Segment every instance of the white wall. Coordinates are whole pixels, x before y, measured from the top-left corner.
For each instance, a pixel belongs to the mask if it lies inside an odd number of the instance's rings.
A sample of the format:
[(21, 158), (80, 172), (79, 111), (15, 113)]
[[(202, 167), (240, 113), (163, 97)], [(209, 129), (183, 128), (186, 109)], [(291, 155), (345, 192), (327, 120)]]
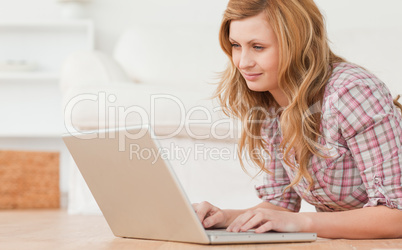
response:
[[(144, 23), (149, 24), (157, 24), (166, 22), (173, 23), (201, 23), (218, 24), (227, 1), (217, 0), (205, 0), (201, 1), (187, 0), (151, 0), (143, 1), (121, 0), (92, 0), (86, 7), (89, 17), (95, 21), (98, 48), (107, 52), (111, 52), (118, 36), (127, 28), (132, 25)], [(12, 1), (0, 0), (0, 20), (19, 19), (47, 19), (60, 18), (61, 7), (57, 0), (18, 0)]]
[[(178, 23), (198, 23), (219, 24), (222, 13), (228, 1), (226, 0), (205, 0), (201, 1), (191, 0), (149, 0), (145, 1), (133, 0), (93, 0), (87, 4), (88, 16), (95, 21), (97, 32), (97, 40), (98, 48), (105, 51), (112, 51), (113, 46), (119, 34), (125, 29), (133, 24), (150, 23), (156, 24), (165, 22)], [(398, 0), (389, 0), (385, 1), (373, 0), (316, 0), (316, 2), (327, 17), (329, 31), (347, 28), (384, 27), (401, 27), (402, 23), (402, 16), (400, 12), (402, 8), (402, 1)], [(0, 20), (21, 19), (48, 19), (59, 18), (60, 10), (60, 4), (55, 0), (16, 0), (10, 1), (4, 0), (0, 0)]]
[(340, 0), (336, 1), (324, 0), (318, 0), (316, 1), (326, 17), (329, 37), (332, 47), (336, 53), (352, 62), (362, 65), (374, 73), (387, 84), (393, 95), (402, 94), (402, 76), (400, 73), (402, 66), (402, 16), (400, 12), (402, 9), (402, 1), (398, 0), (389, 0), (385, 1), (371, 0)]
[(331, 30), (348, 27), (351, 28), (376, 27), (383, 27), (401, 25), (402, 23), (402, 16), (399, 14), (402, 7), (402, 1), (398, 0), (389, 0), (385, 1), (373, 0), (339, 0), (335, 1), (331, 0), (316, 0), (316, 2), (326, 17), (329, 30)]

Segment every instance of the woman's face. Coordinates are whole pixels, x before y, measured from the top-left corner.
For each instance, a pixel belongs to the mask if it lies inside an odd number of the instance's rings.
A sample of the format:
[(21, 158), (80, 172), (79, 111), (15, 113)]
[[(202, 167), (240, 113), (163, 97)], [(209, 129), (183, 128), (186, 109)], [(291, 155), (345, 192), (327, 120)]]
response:
[(280, 93), (278, 86), (278, 74), (279, 52), (279, 46), (277, 38), (271, 26), (268, 22), (263, 12), (258, 15), (239, 20), (235, 20), (231, 21), (229, 33), (229, 39), (232, 44), (232, 59), (234, 64), (241, 73), (245, 80), (249, 89), (255, 91), (268, 91), (275, 96), (275, 92)]

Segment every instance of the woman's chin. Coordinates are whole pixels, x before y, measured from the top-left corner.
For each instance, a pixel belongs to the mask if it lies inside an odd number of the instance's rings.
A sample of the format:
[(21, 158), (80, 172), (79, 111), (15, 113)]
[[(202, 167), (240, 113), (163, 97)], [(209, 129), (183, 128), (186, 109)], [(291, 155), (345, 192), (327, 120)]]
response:
[(268, 90), (259, 84), (254, 82), (248, 82), (247, 80), (247, 85), (250, 90), (252, 91), (259, 92), (264, 92)]

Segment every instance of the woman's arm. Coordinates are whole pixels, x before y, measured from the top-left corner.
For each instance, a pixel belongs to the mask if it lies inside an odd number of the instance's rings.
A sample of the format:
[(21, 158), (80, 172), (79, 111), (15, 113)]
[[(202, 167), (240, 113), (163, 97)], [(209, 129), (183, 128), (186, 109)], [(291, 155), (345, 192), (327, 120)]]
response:
[(402, 211), (397, 209), (393, 209), (383, 206), (378, 206), (376, 207), (368, 207), (349, 211), (341, 212), (304, 213), (300, 213), (301, 216), (307, 217), (310, 222), (304, 231), (317, 232), (319, 237), (332, 238), (347, 238), (352, 239), (375, 238), (402, 238)]
[(229, 231), (238, 232), (256, 228), (255, 232), (260, 233), (272, 230), (283, 232), (316, 232), (319, 237), (332, 238), (365, 239), (364, 238), (402, 238), (402, 211), (382, 206), (377, 206), (341, 212), (296, 213), (285, 212), (268, 209), (260, 209), (250, 210), (237, 217), (227, 229)]

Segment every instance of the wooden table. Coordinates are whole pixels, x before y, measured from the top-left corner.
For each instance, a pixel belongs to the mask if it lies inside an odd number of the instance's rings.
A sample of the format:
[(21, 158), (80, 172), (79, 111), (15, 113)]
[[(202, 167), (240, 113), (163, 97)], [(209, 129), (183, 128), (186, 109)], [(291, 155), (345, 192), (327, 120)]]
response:
[(232, 245), (224, 245), (210, 246), (193, 244), (146, 240), (117, 238), (111, 232), (103, 216), (97, 215), (68, 215), (66, 211), (60, 210), (4, 210), (0, 212), (0, 249), (4, 250), (15, 249), (124, 249), (207, 249), (211, 248), (224, 249), (265, 249), (269, 248), (274, 249), (319, 249), (328, 250), (332, 249), (336, 250), (345, 249), (402, 249), (402, 239), (384, 240), (337, 240), (319, 239), (315, 242), (309, 243), (256, 244)]

